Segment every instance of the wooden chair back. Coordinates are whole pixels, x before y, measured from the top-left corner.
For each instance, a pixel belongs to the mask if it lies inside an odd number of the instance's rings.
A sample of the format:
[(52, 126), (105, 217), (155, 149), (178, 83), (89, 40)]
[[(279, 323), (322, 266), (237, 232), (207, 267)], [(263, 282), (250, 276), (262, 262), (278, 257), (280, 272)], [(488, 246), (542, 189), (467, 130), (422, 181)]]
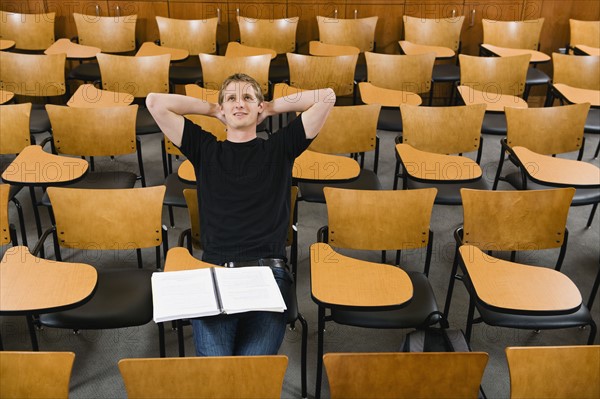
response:
[(313, 56), (336, 56), (357, 55), (361, 53), (359, 47), (338, 45), (324, 43), (317, 41), (309, 41), (309, 54)]
[(507, 123), (507, 143), (510, 147), (519, 146), (525, 147), (534, 152), (547, 155), (578, 151), (582, 149), (586, 121), (590, 107), (590, 103), (583, 103), (556, 107), (534, 108), (517, 108), (507, 107), (505, 111)]
[(169, 93), (169, 75), (170, 55), (144, 56), (145, 57), (126, 56), (98, 53), (97, 58), (100, 69), (103, 89), (116, 92), (127, 93), (137, 98), (145, 98), (148, 94), (153, 92), (162, 93)]
[(161, 46), (184, 49), (194, 56), (202, 53), (213, 54), (217, 52), (217, 37), (218, 17), (200, 20), (182, 20), (156, 16), (156, 21), (158, 26)]
[(52, 206), (55, 217), (59, 243), (60, 247), (69, 248), (108, 250), (156, 247), (162, 243), (162, 211), (165, 186), (154, 186), (154, 187), (119, 189), (84, 189), (51, 187), (47, 190)]
[(556, 53), (552, 53), (553, 67), (553, 84), (559, 83), (578, 88), (592, 90), (600, 90), (600, 57), (596, 56), (575, 56)]
[(299, 88), (307, 90), (322, 89), (320, 88), (331, 87), (337, 96), (344, 96), (351, 95), (354, 91), (354, 77), (358, 55), (351, 55), (320, 57), (290, 53), (287, 53), (287, 57), (290, 74), (290, 85)]
[(18, 154), (26, 147), (31, 144), (30, 131), (30, 117), (32, 106), (32, 103), (14, 104), (2, 105), (0, 121), (0, 155), (13, 154)]
[(570, 46), (573, 47), (577, 45), (585, 45), (596, 48), (600, 47), (600, 21), (584, 21), (572, 19), (569, 19), (570, 31)]
[(254, 398), (280, 398), (288, 361), (288, 357), (281, 355), (274, 356), (241, 356), (219, 357), (164, 358), (142, 359), (123, 359), (119, 361), (119, 368), (125, 384), (128, 398), (133, 399), (140, 398), (214, 398), (231, 399)]
[(225, 79), (235, 73), (243, 72), (252, 77), (258, 82), (264, 95), (267, 95), (269, 87), (269, 69), (271, 58), (271, 54), (266, 54), (242, 57), (229, 57), (205, 54), (199, 54), (203, 75), (203, 87), (212, 90), (220, 90), (222, 84)]
[(237, 16), (237, 20), (240, 32), (240, 43), (247, 46), (272, 49), (278, 54), (283, 54), (289, 52), (294, 52), (296, 49), (296, 33), (299, 21), (299, 17), (286, 18), (282, 19), (257, 19)]
[(369, 105), (345, 106), (333, 107), (324, 125), (317, 136), (312, 142), (309, 147), (310, 150), (322, 153), (331, 154), (344, 154), (374, 151), (376, 147), (377, 123), (381, 106), (377, 104)]
[(456, 154), (477, 151), (481, 143), (481, 128), (486, 108), (485, 104), (477, 104), (464, 106), (444, 107), (423, 107), (405, 104), (400, 104), (403, 128), (402, 141), (419, 150), (441, 154)]
[(367, 67), (367, 81), (375, 86), (387, 89), (398, 90), (415, 93), (426, 93), (430, 91), (432, 78), (433, 68), (435, 61), (435, 52), (413, 55), (397, 55), (366, 52), (365, 55)]
[(1, 52), (0, 59), (0, 89), (12, 92), (17, 95), (40, 97), (59, 96), (65, 94), (66, 90), (65, 79), (65, 72), (66, 54), (49, 55), (27, 54), (8, 52)]
[(544, 21), (544, 18), (521, 21), (502, 21), (486, 19), (482, 19), (483, 31), (483, 43), (501, 47), (520, 49), (538, 50), (539, 46), (539, 41)]
[(433, 188), (410, 190), (354, 190), (325, 187), (324, 192), (327, 206), (329, 233), (329, 244), (334, 247), (362, 250), (395, 250), (427, 247), (429, 239), (430, 220), (437, 189)]
[(536, 250), (562, 247), (564, 240), (567, 218), (575, 188), (565, 188), (546, 190), (514, 191), (503, 191), (475, 190), (462, 188), (461, 192), (464, 220), (463, 243), (474, 246), (482, 250), (511, 251)]
[(0, 354), (0, 397), (8, 399), (35, 398), (62, 398), (67, 399), (69, 394), (69, 385), (75, 354), (71, 352), (2, 352)]
[[(225, 125), (219, 120), (215, 118), (202, 115), (189, 114), (185, 116), (189, 119), (200, 126), (206, 131), (212, 134), (220, 141), (226, 140), (227, 136), (227, 130)], [(218, 104), (219, 90), (209, 90), (194, 84), (189, 84), (185, 86), (186, 95), (200, 99), (211, 103)]]
[(317, 20), (319, 33), (319, 41), (329, 44), (341, 45), (358, 47), (361, 52), (374, 51), (375, 45), (375, 30), (378, 20), (377, 16), (353, 19), (342, 19), (317, 16)]
[(108, 16), (106, 17), (73, 13), (73, 17), (76, 25), (79, 44), (89, 46), (101, 48), (102, 52), (113, 53), (124, 53), (136, 50), (136, 38), (135, 34), (137, 18), (137, 15), (119, 16)]
[(8, 216), (8, 206), (10, 191), (10, 184), (0, 184), (0, 245), (5, 245), (10, 244), (12, 240), (9, 221)]
[(15, 48), (22, 50), (38, 51), (46, 49), (55, 42), (55, 37), (54, 33), (55, 27), (55, 13), (24, 14), (2, 11), (0, 11), (0, 38), (4, 40), (11, 40), (15, 42)]
[(460, 43), (460, 35), (465, 16), (460, 16), (452, 18), (442, 19), (433, 19), (413, 17), (405, 15), (403, 16), (405, 40), (417, 44), (431, 46), (437, 46), (449, 48), (456, 52), (458, 51)]
[(58, 154), (89, 156), (109, 156), (135, 153), (137, 147), (135, 130), (138, 105), (133, 105), (121, 107), (97, 108), (76, 108), (65, 106), (52, 105), (48, 104), (46, 108), (52, 127), (54, 145)]
[(509, 347), (505, 349), (510, 377), (510, 398), (515, 399), (519, 398), (538, 399), (568, 399), (572, 398), (591, 399), (600, 397), (600, 354), (600, 345), (591, 345), (587, 346), (555, 346), (533, 347)]
[(525, 86), (527, 71), (531, 56), (527, 54), (508, 57), (477, 57), (460, 54), (459, 59), (461, 74), (461, 79), (460, 84), (476, 90), (496, 94), (510, 95), (519, 97), (523, 94)]
[(489, 358), (488, 353), (478, 352), (452, 352), (444, 353), (425, 352), (421, 353), (327, 353), (323, 357), (332, 399), (403, 398), (469, 398), (473, 399), (477, 398), (484, 370)]
[(277, 55), (276, 51), (269, 48), (257, 47), (253, 47), (235, 42), (229, 42), (225, 54), (226, 57), (242, 57), (260, 55), (268, 54), (273, 60)]

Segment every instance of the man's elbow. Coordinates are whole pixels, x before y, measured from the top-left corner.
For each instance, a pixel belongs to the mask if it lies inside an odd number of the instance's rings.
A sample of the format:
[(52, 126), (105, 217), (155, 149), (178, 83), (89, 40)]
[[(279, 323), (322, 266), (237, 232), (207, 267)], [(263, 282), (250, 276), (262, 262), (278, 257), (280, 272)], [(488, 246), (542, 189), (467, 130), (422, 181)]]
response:
[(145, 101), (147, 109), (151, 112), (156, 109), (158, 101), (156, 93), (151, 93), (146, 97), (146, 101)]

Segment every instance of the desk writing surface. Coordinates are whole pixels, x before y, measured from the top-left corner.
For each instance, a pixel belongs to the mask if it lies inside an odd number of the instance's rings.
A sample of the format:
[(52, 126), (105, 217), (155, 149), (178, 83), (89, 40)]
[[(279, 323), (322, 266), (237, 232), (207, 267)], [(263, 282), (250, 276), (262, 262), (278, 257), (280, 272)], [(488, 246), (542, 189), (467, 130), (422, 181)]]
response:
[(530, 54), (531, 56), (530, 63), (541, 63), (550, 61), (551, 57), (544, 53), (539, 51), (527, 49), (516, 49), (496, 46), (489, 44), (482, 44), (481, 46), (486, 49), (500, 57), (521, 55), (526, 54)]
[(566, 85), (566, 84), (557, 83), (552, 85), (570, 102), (576, 104), (584, 103), (588, 102), (592, 106), (596, 107), (600, 106), (600, 90), (593, 90), (578, 88)]
[(537, 180), (551, 184), (573, 186), (600, 186), (600, 169), (591, 163), (549, 156), (536, 153), (524, 147), (518, 146), (511, 148), (519, 160), (525, 167), (528, 175)]
[(454, 182), (469, 181), (479, 179), (482, 175), (481, 167), (472, 159), (462, 156), (440, 154), (422, 151), (418, 150), (408, 144), (397, 144), (396, 149), (401, 158), (406, 172), (412, 177), (421, 180), (430, 180)]
[(490, 111), (503, 112), (505, 107), (527, 108), (528, 106), (527, 102), (521, 98), (516, 96), (501, 94), (494, 92), (485, 92), (474, 89), (468, 86), (461, 85), (457, 88), (463, 100), (466, 105), (479, 104), (486, 104), (486, 111)]
[(408, 274), (400, 268), (395, 266), (363, 261), (344, 256), (338, 253), (326, 243), (316, 243), (310, 246), (311, 266), (311, 291), (313, 299), (319, 304), (333, 306), (352, 306), (371, 307), (400, 306), (408, 302), (413, 297), (413, 286)]
[(191, 270), (202, 268), (221, 267), (210, 263), (204, 262), (192, 256), (187, 248), (179, 247), (176, 247), (169, 249), (165, 263), (164, 272)]
[(360, 167), (357, 161), (352, 158), (346, 156), (325, 154), (316, 152), (309, 150), (305, 150), (300, 156), (295, 159), (292, 172), (293, 178), (303, 181), (310, 182), (340, 182), (353, 180), (359, 176), (360, 172)]
[(16, 42), (12, 40), (0, 39), (0, 50), (6, 50), (11, 48), (15, 46)]
[(577, 287), (567, 276), (553, 269), (546, 267), (524, 265), (494, 258), (484, 253), (476, 247), (468, 245), (462, 245), (459, 250), (478, 298), (487, 305), (508, 310), (541, 311), (565, 311), (577, 309), (582, 304), (582, 297)]
[(415, 55), (428, 53), (433, 51), (436, 55), (436, 58), (450, 58), (454, 56), (455, 52), (451, 49), (446, 47), (438, 46), (433, 46), (416, 44), (408, 41), (398, 41), (401, 47), (403, 52), (408, 55)]
[(379, 104), (385, 107), (398, 107), (402, 104), (417, 105), (421, 105), (422, 101), (421, 97), (415, 93), (404, 91), (381, 88), (367, 82), (361, 82), (359, 85), (360, 96), (363, 102), (367, 104)]
[(95, 268), (86, 264), (60, 262), (38, 258), (32, 255), (26, 247), (19, 246), (8, 249), (0, 262), (0, 313), (29, 313), (38, 311), (42, 312), (64, 308), (84, 301), (93, 293), (97, 282), (97, 273)]
[(2, 174), (1, 177), (4, 182), (17, 185), (54, 185), (75, 181), (82, 177), (88, 171), (88, 161), (78, 158), (54, 155), (46, 152), (38, 145), (31, 145), (24, 148), (14, 160), (9, 165)]
[(120, 106), (128, 106), (133, 102), (134, 98), (133, 96), (127, 93), (114, 92), (97, 88), (91, 84), (82, 84), (71, 97), (67, 102), (67, 105), (71, 107), (82, 108), (98, 108)]
[(189, 160), (185, 160), (180, 166), (177, 171), (179, 178), (185, 182), (192, 183), (192, 184), (196, 182), (196, 177), (194, 168), (192, 164)]
[(576, 48), (582, 52), (588, 55), (593, 56), (600, 56), (600, 48), (588, 46), (586, 45), (575, 45)]
[(1, 90), (0, 91), (0, 104), (3, 104), (9, 102), (14, 97), (14, 93), (9, 91)]
[(88, 59), (95, 58), (97, 53), (101, 53), (101, 49), (96, 47), (82, 45), (72, 42), (66, 38), (61, 38), (55, 42), (43, 52), (47, 55), (56, 54), (66, 54), (66, 57), (70, 59)]
[(189, 53), (187, 50), (156, 45), (154, 42), (144, 42), (140, 48), (137, 52), (135, 56), (137, 57), (144, 56), (152, 56), (168, 54), (171, 56), (171, 61), (180, 61), (184, 60), (189, 57)]

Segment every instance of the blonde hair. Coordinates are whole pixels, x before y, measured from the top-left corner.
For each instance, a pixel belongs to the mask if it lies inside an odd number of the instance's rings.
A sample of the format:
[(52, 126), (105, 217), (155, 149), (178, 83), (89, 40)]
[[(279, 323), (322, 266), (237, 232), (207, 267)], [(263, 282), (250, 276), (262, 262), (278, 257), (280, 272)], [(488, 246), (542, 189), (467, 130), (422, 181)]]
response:
[(243, 73), (237, 73), (232, 75), (225, 79), (223, 83), (219, 92), (218, 101), (219, 105), (223, 104), (225, 90), (228, 85), (233, 82), (237, 82), (246, 83), (250, 85), (254, 90), (257, 99), (259, 104), (264, 102), (264, 96), (262, 92), (261, 88), (259, 84), (255, 79), (248, 75)]

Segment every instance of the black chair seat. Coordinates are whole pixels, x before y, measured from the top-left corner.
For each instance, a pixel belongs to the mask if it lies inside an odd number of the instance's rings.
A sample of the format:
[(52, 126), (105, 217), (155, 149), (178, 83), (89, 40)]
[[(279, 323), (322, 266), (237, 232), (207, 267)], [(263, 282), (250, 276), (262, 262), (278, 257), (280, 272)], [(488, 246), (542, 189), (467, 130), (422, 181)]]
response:
[(507, 126), (506, 117), (503, 112), (486, 112), (483, 119), (482, 128), (482, 133), (486, 134), (499, 135), (507, 135)]
[(530, 67), (527, 71), (526, 80), (526, 85), (542, 85), (550, 83), (550, 77), (546, 73), (541, 70), (537, 68)]
[(185, 199), (183, 192), (184, 189), (196, 189), (196, 185), (183, 182), (176, 173), (172, 173), (165, 180), (166, 191), (164, 199), (163, 204), (167, 206), (183, 207), (183, 208), (187, 207)]
[(71, 310), (40, 315), (40, 322), (44, 325), (57, 328), (78, 329), (108, 329), (144, 325), (151, 321), (153, 316), (153, 308), (151, 284), (151, 277), (154, 271), (139, 269), (121, 269), (117, 270), (99, 270), (96, 290), (91, 299), (83, 305)]
[(409, 178), (407, 181), (408, 189), (418, 189), (435, 187), (438, 191), (435, 200), (435, 204), (446, 205), (462, 205), (462, 199), (460, 193), (460, 188), (465, 188), (483, 190), (490, 190), (490, 185), (484, 177), (483, 177), (475, 181), (462, 183), (426, 183), (413, 180)]
[(460, 81), (460, 66), (453, 64), (435, 64), (433, 68), (433, 72), (432, 77), (433, 82), (451, 82)]
[(51, 131), (51, 126), (48, 115), (45, 108), (45, 104), (33, 104), (32, 107), (30, 117), (30, 132), (33, 134), (42, 133)]
[[(577, 188), (572, 201), (572, 206), (589, 205), (591, 204), (600, 203), (600, 188)], [(507, 175), (505, 179), (511, 185), (518, 190), (522, 190), (522, 181), (520, 172), (514, 172)], [(527, 184), (527, 190), (546, 190), (552, 188), (552, 186), (538, 184), (528, 179)]]
[(101, 79), (100, 69), (98, 63), (94, 62), (86, 62), (76, 66), (70, 71), (69, 75), (69, 79), (74, 79), (81, 80), (87, 82), (91, 82), (100, 81)]
[(172, 83), (177, 84), (191, 84), (202, 80), (202, 71), (200, 66), (184, 66), (172, 65), (169, 69), (169, 79)]
[(323, 187), (330, 187), (361, 190), (381, 190), (382, 188), (378, 176), (373, 171), (362, 168), (358, 178), (349, 182), (339, 183), (329, 183), (328, 184), (299, 182), (299, 188), (302, 200), (309, 202), (325, 203), (325, 198), (323, 192)]
[(161, 131), (156, 122), (146, 107), (139, 106), (136, 121), (136, 134), (141, 135), (161, 132)]
[(9, 194), (9, 201), (13, 199), (21, 190), (24, 187), (22, 186), (10, 185)]
[[(126, 171), (100, 171), (96, 172), (88, 172), (83, 179), (65, 187), (71, 188), (92, 189), (118, 189), (133, 188), (137, 180), (137, 176), (135, 173)], [(46, 191), (40, 203), (45, 206), (52, 206)]]
[(283, 64), (277, 64), (271, 63), (269, 70), (269, 78), (270, 82), (274, 84), (289, 81), (289, 68), (287, 63)]
[(401, 132), (403, 128), (401, 115), (400, 110), (397, 106), (393, 108), (381, 108), (379, 116), (377, 125), (377, 129), (380, 130), (392, 131)]
[(366, 64), (361, 63), (357, 63), (355, 71), (355, 76), (354, 78), (355, 82), (363, 82), (367, 81), (367, 69)]
[(427, 321), (430, 314), (438, 312), (438, 308), (432, 288), (427, 278), (423, 273), (415, 272), (407, 272), (413, 285), (414, 296), (409, 304), (403, 308), (397, 310), (387, 311), (357, 311), (334, 309), (331, 310), (332, 320), (340, 324), (370, 328), (412, 328), (416, 326), (426, 326), (435, 324), (439, 321), (441, 316), (437, 315), (433, 316)]
[(584, 128), (584, 132), (587, 133), (600, 134), (600, 108), (591, 108), (589, 111)]
[(477, 308), (483, 321), (488, 325), (524, 329), (560, 329), (588, 325), (592, 319), (589, 311), (583, 303), (579, 310), (571, 314), (553, 315), (545, 315), (541, 312), (534, 315), (527, 315), (515, 314), (493, 311), (477, 303)]

